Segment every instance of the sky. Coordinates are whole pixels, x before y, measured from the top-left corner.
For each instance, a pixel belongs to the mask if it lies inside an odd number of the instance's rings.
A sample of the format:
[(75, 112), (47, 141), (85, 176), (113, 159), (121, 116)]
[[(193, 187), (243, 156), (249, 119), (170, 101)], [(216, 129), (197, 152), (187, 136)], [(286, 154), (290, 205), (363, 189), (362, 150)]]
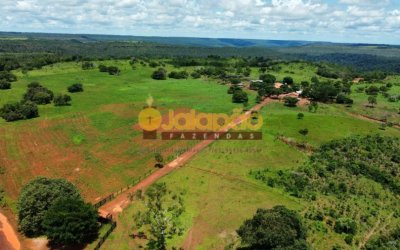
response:
[(297, 40), (368, 43), (400, 44), (400, 0), (163, 0), (19, 0), (0, 0), (0, 31), (103, 34), (149, 36), (235, 38), (270, 39), (277, 40)]

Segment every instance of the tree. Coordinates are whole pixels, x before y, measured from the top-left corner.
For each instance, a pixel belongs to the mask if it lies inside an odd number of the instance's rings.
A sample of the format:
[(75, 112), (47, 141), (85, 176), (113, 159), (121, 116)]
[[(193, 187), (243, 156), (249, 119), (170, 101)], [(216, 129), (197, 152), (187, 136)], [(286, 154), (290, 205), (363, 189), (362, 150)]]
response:
[(352, 234), (353, 236), (357, 231), (357, 224), (353, 219), (349, 218), (339, 218), (337, 220), (334, 228), (335, 232), (340, 233)]
[(118, 67), (114, 66), (110, 66), (107, 68), (107, 73), (108, 71), (109, 75), (119, 75), (120, 73), (120, 69)]
[(309, 131), (306, 127), (305, 129), (301, 129), (300, 128), (299, 133), (304, 136), (308, 135)]
[(299, 99), (294, 97), (285, 97), (284, 100), (285, 106), (292, 107), (296, 107), (298, 102), (299, 102)]
[(237, 90), (233, 93), (232, 98), (232, 102), (235, 103), (244, 103), (248, 102), (248, 97), (247, 93), (240, 89), (241, 90)]
[(378, 95), (379, 91), (380, 91), (379, 87), (372, 85), (365, 89), (365, 91), (367, 95), (374, 95), (374, 96)]
[(309, 112), (316, 113), (318, 109), (318, 103), (314, 101), (312, 101), (309, 105), (308, 107), (309, 111)]
[(346, 95), (344, 94), (339, 94), (336, 98), (336, 103), (341, 104), (353, 104), (354, 101)]
[(94, 68), (94, 64), (93, 63), (89, 61), (86, 61), (82, 63), (82, 70), (87, 70), (92, 69)]
[(191, 73), (191, 77), (194, 79), (197, 79), (201, 77), (201, 74), (196, 71)]
[(35, 82), (33, 82), (28, 85), (28, 89), (26, 93), (24, 94), (23, 99), (25, 101), (31, 101), (37, 104), (48, 104), (52, 101), (54, 96), (53, 92), (40, 84), (41, 83)]
[(167, 71), (163, 68), (159, 68), (159, 69), (153, 72), (152, 74), (152, 78), (156, 80), (166, 80), (167, 75)]
[(65, 198), (80, 199), (80, 193), (74, 185), (63, 179), (51, 179), (44, 177), (38, 177), (30, 182), (25, 186), (23, 187), (17, 203), (19, 227), (22, 233), (31, 237), (43, 235), (45, 232), (43, 225), (43, 221), (47, 212), (55, 201), (61, 198)]
[(291, 85), (295, 82), (294, 81), (292, 77), (287, 77), (289, 76), (285, 77), (284, 78), (282, 82), (284, 84)]
[(83, 200), (75, 197), (76, 198), (62, 198), (57, 200), (53, 203), (45, 214), (42, 225), (43, 225), (45, 234), (52, 244), (59, 245), (77, 245), (89, 242), (97, 238), (99, 226), (97, 220), (98, 214), (95, 208), (90, 204), (85, 204)]
[(249, 249), (259, 250), (270, 249), (297, 249), (295, 250), (307, 249), (306, 238), (306, 230), (302, 223), (299, 215), (294, 211), (290, 210), (283, 206), (275, 206), (274, 208), (266, 210), (267, 209), (258, 209), (253, 218), (245, 221), (240, 227), (237, 232), (241, 239), (242, 244)]
[(56, 96), (53, 101), (55, 106), (68, 106), (70, 105), (71, 97), (68, 95), (64, 95), (60, 94)]
[(0, 89), (4, 90), (7, 89), (11, 89), (11, 83), (8, 81), (4, 79), (0, 79)]
[(38, 108), (36, 104), (32, 102), (28, 101), (27, 102), (13, 103), (9, 103), (4, 105), (0, 110), (0, 116), (8, 122), (19, 120), (28, 119), (34, 118), (39, 116)]
[(17, 77), (15, 75), (8, 71), (0, 71), (0, 80), (4, 80), (9, 82), (13, 82), (17, 80)]
[(298, 119), (302, 120), (304, 118), (304, 114), (302, 113), (298, 113), (297, 116)]
[(148, 226), (151, 237), (148, 243), (148, 248), (158, 250), (166, 250), (166, 239), (174, 236), (182, 234), (182, 228), (180, 228), (180, 223), (179, 219), (184, 210), (183, 198), (168, 191), (165, 183), (156, 183), (147, 190), (145, 194), (144, 200), (146, 207), (146, 211), (137, 213), (134, 217), (138, 231), (144, 226)]
[(274, 75), (268, 74), (264, 74), (260, 75), (259, 79), (263, 81), (263, 82), (268, 84), (268, 83), (272, 84), (270, 83), (274, 84), (276, 81), (276, 77)]
[(79, 92), (83, 92), (84, 91), (83, 86), (81, 83), (75, 83), (68, 87), (68, 92), (73, 93)]
[(156, 153), (155, 156), (155, 160), (156, 162), (155, 167), (159, 167), (160, 168), (164, 167), (164, 160), (163, 156), (159, 153)]
[(368, 102), (372, 108), (373, 107), (377, 104), (377, 98), (374, 96), (369, 96), (368, 98)]

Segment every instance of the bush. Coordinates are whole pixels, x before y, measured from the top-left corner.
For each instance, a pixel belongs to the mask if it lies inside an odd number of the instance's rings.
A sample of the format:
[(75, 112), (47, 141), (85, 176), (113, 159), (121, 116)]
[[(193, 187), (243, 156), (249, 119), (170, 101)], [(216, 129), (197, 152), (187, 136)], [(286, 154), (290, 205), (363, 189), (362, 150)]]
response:
[(168, 76), (169, 78), (178, 79), (187, 79), (189, 75), (186, 71), (181, 71), (179, 72), (173, 71), (169, 73)]
[(94, 68), (94, 64), (92, 62), (86, 61), (87, 62), (83, 62), (82, 65), (82, 70), (87, 70), (92, 69)]
[(70, 105), (71, 97), (68, 95), (64, 95), (60, 94), (58, 95), (54, 98), (54, 102), (53, 100), (55, 106), (68, 106)]
[(159, 68), (159, 69), (153, 72), (151, 77), (156, 80), (166, 80), (167, 75), (167, 71), (163, 68)]
[(365, 89), (365, 93), (368, 95), (378, 95), (378, 94), (380, 90), (377, 86), (371, 86)]
[(111, 75), (118, 75), (120, 72), (119, 68), (115, 66), (111, 66), (107, 67), (107, 66), (101, 64), (100, 66), (99, 64), (99, 68), (98, 66), (100, 72), (107, 72)]
[(292, 85), (294, 82), (292, 77), (284, 77), (283, 81), (282, 82), (283, 84)]
[(274, 75), (268, 74), (263, 74), (261, 75), (260, 75), (259, 79), (263, 81), (264, 83), (269, 84), (267, 83), (271, 84), (274, 84), (276, 81), (276, 77)]
[(294, 97), (285, 97), (284, 100), (285, 106), (292, 107), (296, 107), (298, 102), (299, 102), (299, 99)]
[(192, 71), (191, 76), (193, 79), (197, 79), (201, 77), (201, 74), (197, 72), (193, 72)]
[(76, 83), (68, 87), (68, 92), (73, 93), (79, 92), (83, 92), (84, 91), (83, 86), (81, 83)]
[(297, 116), (298, 119), (303, 119), (304, 118), (304, 114), (302, 113), (298, 113)]
[(97, 238), (99, 226), (98, 227), (97, 219), (98, 215), (96, 209), (90, 204), (86, 204), (79, 198), (62, 198), (57, 200), (53, 203), (45, 214), (43, 221), (43, 225), (45, 234), (52, 244), (59, 245), (76, 245), (89, 242)]
[(43, 222), (47, 212), (52, 205), (59, 199), (64, 198), (81, 199), (79, 192), (75, 186), (67, 181), (62, 179), (51, 179), (43, 177), (39, 177), (24, 186), (22, 190), (17, 203), (19, 227), (22, 233), (30, 237), (39, 236), (45, 234), (45, 229), (43, 226)]
[(37, 82), (33, 82), (28, 85), (28, 89), (26, 93), (24, 94), (23, 99), (25, 101), (31, 101), (37, 104), (50, 104), (53, 99), (54, 95), (52, 91), (44, 87)]
[(4, 80), (10, 82), (14, 82), (18, 79), (17, 78), (15, 75), (10, 72), (6, 71), (0, 71), (0, 80)]
[(11, 83), (8, 81), (4, 79), (1, 79), (0, 82), (0, 89), (4, 90), (7, 89), (11, 89)]
[(28, 119), (34, 118), (39, 116), (37, 105), (33, 102), (27, 101), (28, 102), (18, 103), (13, 103), (5, 104), (0, 110), (0, 116), (8, 122), (19, 120)]
[(339, 94), (336, 99), (336, 103), (341, 104), (352, 104), (355, 102), (352, 99), (347, 96), (343, 94)]
[(354, 235), (357, 231), (357, 225), (355, 221), (353, 219), (349, 218), (341, 218), (337, 219), (334, 229), (336, 233), (343, 233), (350, 234)]
[(232, 102), (235, 103), (247, 103), (248, 101), (248, 97), (247, 93), (240, 89), (241, 90), (237, 90), (233, 93), (232, 98)]

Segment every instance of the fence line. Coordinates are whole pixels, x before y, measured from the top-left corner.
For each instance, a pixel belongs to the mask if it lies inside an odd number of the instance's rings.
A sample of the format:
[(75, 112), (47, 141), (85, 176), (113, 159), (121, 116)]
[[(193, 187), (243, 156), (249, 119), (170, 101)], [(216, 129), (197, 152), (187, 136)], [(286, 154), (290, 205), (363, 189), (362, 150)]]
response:
[(111, 217), (110, 221), (111, 225), (111, 228), (107, 231), (105, 235), (101, 237), (99, 241), (96, 245), (94, 249), (95, 250), (99, 250), (106, 240), (116, 227), (117, 225), (116, 221), (114, 221)]
[(144, 176), (140, 176), (136, 179), (134, 179), (132, 183), (127, 185), (127, 186), (122, 188), (116, 192), (113, 193), (107, 196), (94, 204), (93, 205), (96, 209), (100, 208), (100, 207), (114, 199), (115, 197), (127, 190), (128, 190), (138, 184), (139, 182), (147, 177), (153, 173), (153, 170), (150, 170), (143, 175)]

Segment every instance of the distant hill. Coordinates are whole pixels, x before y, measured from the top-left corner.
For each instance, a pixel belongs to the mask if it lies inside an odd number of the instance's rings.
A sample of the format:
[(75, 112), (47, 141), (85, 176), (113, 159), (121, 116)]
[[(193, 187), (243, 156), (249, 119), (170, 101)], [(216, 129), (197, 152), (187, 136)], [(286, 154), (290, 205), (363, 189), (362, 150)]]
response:
[(136, 41), (149, 42), (173, 45), (193, 46), (210, 47), (291, 47), (309, 45), (316, 43), (317, 42), (301, 41), (271, 40), (251, 39), (216, 38), (205, 38), (183, 37), (165, 37), (135, 36), (113, 35), (74, 34), (65, 34), (43, 33), (32, 33), (10, 32), (0, 32), (0, 38), (15, 39), (35, 39), (70, 40), (84, 42), (109, 41)]

